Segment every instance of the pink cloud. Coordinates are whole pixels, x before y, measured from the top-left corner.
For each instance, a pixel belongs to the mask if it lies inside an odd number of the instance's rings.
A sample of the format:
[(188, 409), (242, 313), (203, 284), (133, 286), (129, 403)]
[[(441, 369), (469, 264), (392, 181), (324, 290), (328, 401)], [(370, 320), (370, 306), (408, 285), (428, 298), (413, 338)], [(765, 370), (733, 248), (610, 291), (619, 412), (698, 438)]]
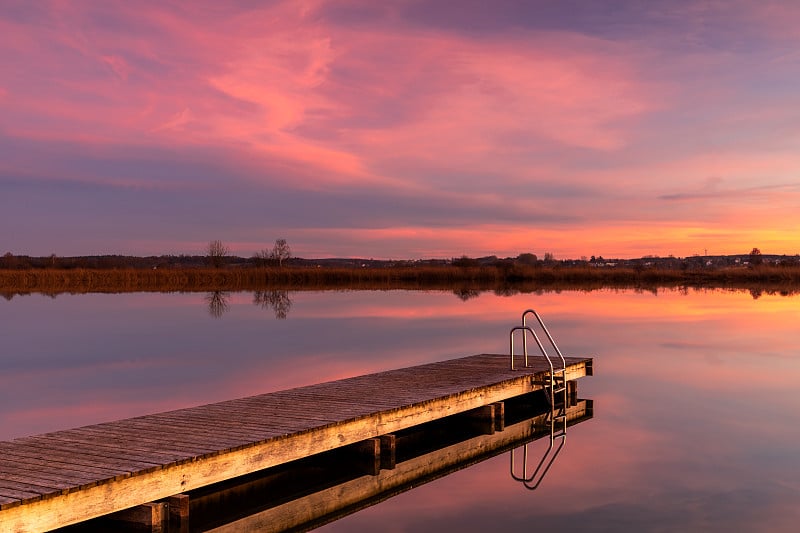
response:
[[(516, 39), (480, 44), (446, 35), (358, 31), (331, 26), (312, 17), (316, 4), (279, 3), (266, 8), (214, 18), (201, 14), (186, 18), (165, 9), (115, 7), (135, 24), (154, 27), (154, 39), (145, 39), (133, 32), (119, 34), (95, 25), (81, 31), (87, 12), (53, 8), (53, 16), (60, 24), (43, 34), (43, 44), (29, 43), (19, 47), (48, 68), (64, 58), (48, 58), (48, 46), (63, 46), (83, 71), (102, 64), (105, 68), (85, 77), (68, 76), (62, 68), (53, 68), (55, 80), (67, 93), (48, 93), (18, 102), (27, 113), (47, 117), (51, 123), (45, 132), (16, 124), (16, 134), (75, 137), (75, 130), (84, 131), (86, 142), (157, 142), (248, 146), (257, 157), (280, 158), (320, 167), (317, 180), (324, 183), (370, 182), (399, 185), (376, 168), (388, 156), (427, 160), (451, 156), (465, 166), (477, 164), (487, 169), (506, 152), (501, 139), (520, 133), (574, 146), (603, 150), (617, 149), (626, 143), (626, 133), (617, 123), (642, 113), (652, 106), (626, 61), (591, 51), (601, 44), (567, 36), (559, 47), (557, 35), (532, 40)], [(350, 124), (364, 114), (379, 114), (397, 103), (397, 95), (403, 95), (404, 124), (377, 128)], [(341, 132), (340, 139), (326, 140), (303, 134), (303, 128), (321, 119), (329, 121), (329, 133)], [(145, 58), (173, 71), (167, 78), (142, 68), (132, 57)], [(347, 69), (352, 78), (333, 77), (336, 69)]]
[(106, 56), (101, 57), (108, 65), (111, 69), (118, 77), (124, 81), (127, 80), (130, 68), (126, 61), (121, 57), (114, 55), (110, 55)]

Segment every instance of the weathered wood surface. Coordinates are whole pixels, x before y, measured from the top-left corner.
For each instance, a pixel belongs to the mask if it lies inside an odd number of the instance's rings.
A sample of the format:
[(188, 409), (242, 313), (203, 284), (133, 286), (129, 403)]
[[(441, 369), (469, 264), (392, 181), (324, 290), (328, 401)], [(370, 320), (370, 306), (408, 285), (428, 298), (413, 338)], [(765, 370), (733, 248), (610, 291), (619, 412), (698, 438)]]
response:
[[(540, 383), (549, 368), (541, 357), (531, 359), (532, 367), (510, 370), (508, 355), (484, 354), (463, 358), (361, 376), (218, 403), (0, 442), (0, 532), (45, 531), (93, 518), (325, 451), (379, 436), (540, 389)], [(568, 358), (567, 380), (591, 374), (592, 359)]]

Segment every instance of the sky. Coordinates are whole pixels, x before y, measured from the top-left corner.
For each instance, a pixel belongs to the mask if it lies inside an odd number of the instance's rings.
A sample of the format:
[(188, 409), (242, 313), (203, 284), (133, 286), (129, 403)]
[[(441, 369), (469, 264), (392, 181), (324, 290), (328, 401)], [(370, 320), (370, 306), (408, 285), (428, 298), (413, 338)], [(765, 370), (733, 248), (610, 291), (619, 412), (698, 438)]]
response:
[(284, 237), (299, 257), (435, 258), (552, 253), (558, 259), (595, 255), (618, 257), (747, 253), (756, 246), (765, 254), (800, 254), (800, 3), (792, 1), (649, 1), (437, 0), (149, 1), (54, 1), (0, 0), (0, 253), (40, 255), (128, 254), (132, 255), (203, 254), (210, 240), (221, 239), (235, 255), (250, 256)]

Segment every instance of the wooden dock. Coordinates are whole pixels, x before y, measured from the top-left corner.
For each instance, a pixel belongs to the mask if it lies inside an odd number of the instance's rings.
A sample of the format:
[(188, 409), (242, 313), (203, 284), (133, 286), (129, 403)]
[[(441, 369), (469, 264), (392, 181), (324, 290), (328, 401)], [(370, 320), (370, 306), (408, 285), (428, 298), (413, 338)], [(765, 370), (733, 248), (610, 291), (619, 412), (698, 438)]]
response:
[[(543, 358), (531, 358), (532, 367), (509, 370), (509, 355), (486, 354), (366, 375), (235, 400), (0, 442), (0, 532), (46, 531), (98, 517), (348, 445), (373, 440), (377, 446), (383, 436), (444, 417), (470, 411), (541, 389), (549, 368)], [(566, 381), (592, 374), (592, 359), (567, 357)]]

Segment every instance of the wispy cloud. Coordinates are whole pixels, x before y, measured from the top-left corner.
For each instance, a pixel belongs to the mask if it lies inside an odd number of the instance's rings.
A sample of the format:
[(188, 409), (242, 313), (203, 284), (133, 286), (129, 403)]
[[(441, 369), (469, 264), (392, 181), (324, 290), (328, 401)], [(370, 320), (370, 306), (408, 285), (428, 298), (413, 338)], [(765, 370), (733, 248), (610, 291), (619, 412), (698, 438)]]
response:
[(724, 181), (720, 178), (712, 178), (707, 181), (705, 186), (696, 191), (665, 194), (660, 196), (659, 199), (664, 200), (695, 200), (699, 201), (724, 198), (729, 199), (743, 199), (750, 200), (762, 197), (771, 197), (774, 195), (788, 193), (792, 194), (796, 193), (800, 193), (800, 183), (786, 184), (777, 184), (760, 186), (736, 188), (725, 188), (720, 186)]

